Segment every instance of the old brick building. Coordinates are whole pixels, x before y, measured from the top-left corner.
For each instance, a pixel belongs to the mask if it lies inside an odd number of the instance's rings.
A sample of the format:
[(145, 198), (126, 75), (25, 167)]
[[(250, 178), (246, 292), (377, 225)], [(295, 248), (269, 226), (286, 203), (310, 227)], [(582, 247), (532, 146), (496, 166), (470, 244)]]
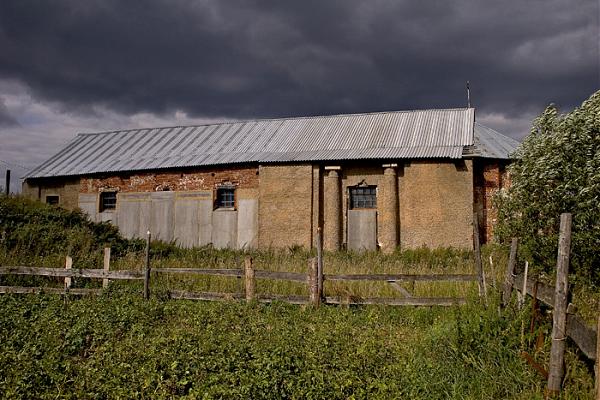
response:
[(504, 169), (517, 142), (475, 122), (474, 109), (429, 110), (246, 121), (195, 126), (119, 131), (79, 135), (57, 154), (28, 174), (23, 185), (23, 194), (69, 208), (80, 208), (96, 221), (113, 221), (127, 237), (144, 236), (148, 228), (157, 238), (187, 246), (212, 245), (219, 247), (280, 247), (298, 245), (309, 247), (314, 245), (317, 229), (322, 227), (325, 247), (330, 250), (342, 248), (392, 250), (398, 246), (404, 248), (449, 246), (468, 248), (472, 247), (472, 217), (474, 209), (481, 212), (486, 241), (491, 239), (495, 215), (491, 203), (492, 194), (506, 183)]

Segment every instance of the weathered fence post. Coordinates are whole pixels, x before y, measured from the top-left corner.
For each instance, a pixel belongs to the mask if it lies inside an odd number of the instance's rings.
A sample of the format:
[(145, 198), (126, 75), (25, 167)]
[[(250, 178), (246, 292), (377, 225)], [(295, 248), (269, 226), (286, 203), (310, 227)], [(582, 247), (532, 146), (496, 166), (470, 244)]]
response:
[(484, 275), (481, 256), (480, 241), (480, 237), (478, 217), (478, 213), (476, 211), (473, 215), (473, 244), (475, 264), (475, 268), (478, 276), (479, 296), (484, 298), (486, 301), (487, 297), (487, 293), (485, 285)]
[(549, 396), (556, 395), (560, 392), (563, 375), (563, 369), (566, 333), (566, 317), (568, 285), (568, 274), (571, 239), (571, 231), (572, 215), (569, 213), (562, 213), (560, 220), (559, 243), (557, 261), (557, 275), (556, 279), (553, 318), (552, 338), (548, 382), (547, 388)]
[(321, 297), (319, 292), (318, 281), (318, 262), (317, 258), (311, 258), (309, 261), (309, 280), (308, 278), (309, 286), (309, 299), (310, 303), (316, 307), (320, 306)]
[[(71, 288), (72, 282), (72, 278), (70, 277), (65, 277), (64, 279), (64, 283), (65, 291), (67, 291)], [(72, 264), (73, 262), (71, 257), (70, 256), (66, 256), (65, 267), (65, 269), (69, 270), (72, 269)]]
[(522, 289), (521, 294), (519, 300), (519, 310), (523, 307), (527, 294), (528, 271), (528, 261), (525, 262), (525, 267), (523, 281)]
[(318, 287), (319, 295), (323, 297), (323, 250), (322, 231), (320, 227), (317, 230), (317, 260), (318, 266), (317, 264), (318, 274)]
[(150, 263), (150, 249), (151, 233), (148, 229), (147, 233), (147, 237), (145, 255), (144, 283), (143, 296), (145, 300), (149, 299), (150, 272), (151, 268)]
[(250, 302), (250, 301), (254, 300), (255, 296), (255, 275), (252, 258), (249, 256), (247, 256), (244, 263), (245, 267), (244, 272), (245, 270), (245, 295), (246, 301)]
[[(110, 266), (111, 248), (109, 247), (104, 248), (103, 266), (103, 270), (107, 273), (108, 273), (110, 269)], [(109, 280), (110, 279), (107, 278), (103, 279), (103, 289), (107, 289), (109, 284)]]
[(510, 301), (515, 275), (514, 275), (516, 260), (518, 244), (518, 238), (512, 238), (511, 245), (509, 260), (506, 272), (504, 285), (502, 298), (502, 302), (503, 306), (507, 306)]
[(596, 350), (595, 371), (595, 376), (596, 396), (596, 400), (600, 400), (600, 315), (598, 318), (597, 328), (596, 345)]
[(493, 258), (491, 254), (489, 257), (490, 269), (491, 278), (492, 282), (492, 286), (498, 290), (497, 288), (496, 281), (495, 271), (493, 262)]

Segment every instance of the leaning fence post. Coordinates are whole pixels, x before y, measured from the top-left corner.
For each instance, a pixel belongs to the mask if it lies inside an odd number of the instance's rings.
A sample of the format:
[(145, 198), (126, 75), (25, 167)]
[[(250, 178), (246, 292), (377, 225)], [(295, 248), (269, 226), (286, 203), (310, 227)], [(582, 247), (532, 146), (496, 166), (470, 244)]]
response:
[(151, 269), (150, 262), (150, 249), (151, 233), (148, 229), (147, 233), (147, 237), (145, 255), (144, 283), (143, 296), (145, 300), (149, 299), (150, 269)]
[(255, 296), (255, 275), (252, 258), (248, 255), (245, 259), (245, 270), (244, 268), (245, 274), (245, 293), (246, 301), (250, 302), (250, 301), (254, 300)]
[(506, 272), (502, 298), (502, 302), (503, 306), (507, 306), (509, 304), (512, 292), (512, 289), (515, 275), (514, 274), (516, 261), (518, 242), (518, 238), (512, 238), (511, 245), (509, 260)]
[(486, 300), (487, 296), (485, 284), (484, 277), (481, 255), (480, 240), (479, 225), (478, 218), (478, 214), (476, 211), (473, 215), (473, 242), (475, 265), (476, 271), (478, 276), (479, 296), (484, 298)]
[(309, 275), (308, 279), (309, 285), (309, 299), (310, 303), (316, 307), (320, 306), (321, 297), (319, 293), (318, 284), (318, 262), (317, 258), (311, 258), (309, 261)]
[[(65, 291), (67, 291), (71, 288), (72, 282), (72, 278), (70, 277), (65, 277), (64, 279), (64, 283)], [(72, 264), (73, 262), (71, 257), (70, 256), (66, 256), (65, 265), (65, 269), (70, 270), (72, 269)]]
[(319, 295), (322, 296), (323, 294), (323, 250), (322, 231), (320, 227), (318, 227), (317, 232), (317, 246), (318, 278), (318, 287)]
[[(107, 246), (104, 250), (103, 265), (103, 269), (105, 273), (109, 273), (110, 267), (111, 248)], [(107, 290), (109, 283), (109, 279), (104, 277), (103, 282), (103, 288)]]
[(568, 274), (571, 239), (571, 229), (572, 215), (569, 213), (562, 213), (560, 220), (559, 242), (557, 260), (557, 272), (553, 316), (552, 339), (550, 357), (549, 373), (547, 389), (549, 395), (555, 395), (559, 393), (563, 376), (563, 369), (565, 345), (566, 333), (566, 318), (568, 283)]

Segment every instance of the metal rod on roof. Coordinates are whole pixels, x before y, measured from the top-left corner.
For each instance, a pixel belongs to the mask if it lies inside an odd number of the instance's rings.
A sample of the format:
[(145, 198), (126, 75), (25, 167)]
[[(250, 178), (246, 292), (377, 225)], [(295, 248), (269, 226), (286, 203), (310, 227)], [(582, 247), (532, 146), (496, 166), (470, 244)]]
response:
[(5, 195), (8, 196), (9, 196), (10, 192), (10, 182), (11, 170), (7, 168), (6, 172), (5, 191)]
[(470, 85), (469, 81), (466, 82), (467, 100), (467, 107), (470, 108), (471, 108), (470, 93)]

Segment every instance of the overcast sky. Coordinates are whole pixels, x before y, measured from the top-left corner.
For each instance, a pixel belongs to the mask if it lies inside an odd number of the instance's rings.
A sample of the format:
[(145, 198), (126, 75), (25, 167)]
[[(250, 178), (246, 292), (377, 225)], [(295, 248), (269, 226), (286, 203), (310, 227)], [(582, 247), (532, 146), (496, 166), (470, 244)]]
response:
[(48, 1), (4, 0), (0, 1), (0, 185), (4, 184), (4, 170), (9, 166), (16, 178), (51, 156), (78, 133), (138, 127), (172, 126), (224, 120), (466, 106), (465, 81), (470, 80), (472, 102), (478, 121), (519, 140), (528, 133), (532, 119), (551, 103), (568, 112), (600, 88), (599, 0), (462, 0), (388, 1), (384, 0), (206, 1), (153, 0), (149, 1), (72, 0)]

